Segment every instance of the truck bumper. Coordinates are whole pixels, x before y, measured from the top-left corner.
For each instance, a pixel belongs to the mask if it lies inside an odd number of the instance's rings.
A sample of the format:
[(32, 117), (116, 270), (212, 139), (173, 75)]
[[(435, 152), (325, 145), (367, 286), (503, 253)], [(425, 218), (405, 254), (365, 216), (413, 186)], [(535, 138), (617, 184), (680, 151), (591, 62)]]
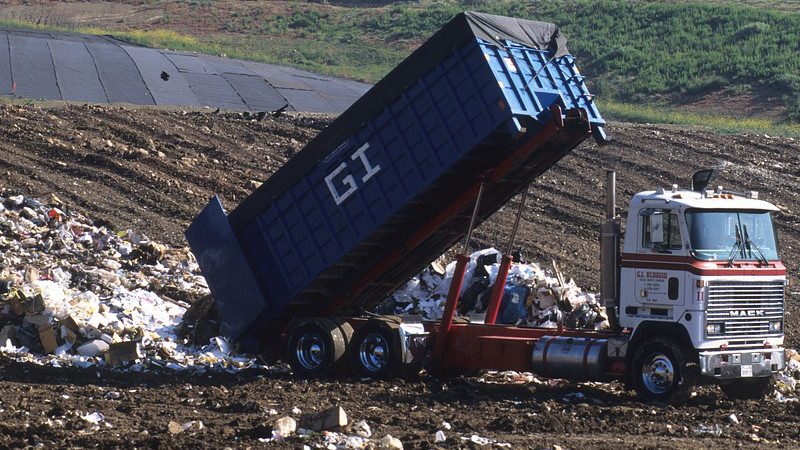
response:
[(699, 352), (701, 375), (722, 379), (732, 379), (754, 377), (767, 377), (786, 367), (785, 352), (783, 348), (772, 348), (768, 349), (747, 349)]

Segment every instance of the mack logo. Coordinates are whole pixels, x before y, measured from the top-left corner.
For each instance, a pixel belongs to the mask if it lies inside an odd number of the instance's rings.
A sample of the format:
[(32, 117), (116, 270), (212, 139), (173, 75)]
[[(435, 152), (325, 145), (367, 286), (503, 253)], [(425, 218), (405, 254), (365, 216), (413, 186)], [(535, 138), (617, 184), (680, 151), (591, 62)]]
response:
[(729, 312), (730, 317), (760, 317), (765, 315), (765, 310), (733, 310)]

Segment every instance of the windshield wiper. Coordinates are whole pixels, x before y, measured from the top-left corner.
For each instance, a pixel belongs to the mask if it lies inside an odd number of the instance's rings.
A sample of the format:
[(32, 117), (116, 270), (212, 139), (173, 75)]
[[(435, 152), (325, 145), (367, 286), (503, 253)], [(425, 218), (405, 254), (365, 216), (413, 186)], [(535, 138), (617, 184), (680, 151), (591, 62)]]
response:
[(750, 240), (746, 225), (741, 225), (743, 226), (743, 230), (745, 245), (748, 252), (752, 257), (751, 245), (753, 249), (754, 248), (760, 257), (759, 261), (768, 267), (769, 262), (760, 249), (755, 243)]
[(732, 248), (728, 258), (728, 266), (732, 267), (736, 256), (737, 251), (741, 251), (743, 256), (742, 242), (742, 238), (738, 224), (735, 226), (736, 232), (736, 240)]

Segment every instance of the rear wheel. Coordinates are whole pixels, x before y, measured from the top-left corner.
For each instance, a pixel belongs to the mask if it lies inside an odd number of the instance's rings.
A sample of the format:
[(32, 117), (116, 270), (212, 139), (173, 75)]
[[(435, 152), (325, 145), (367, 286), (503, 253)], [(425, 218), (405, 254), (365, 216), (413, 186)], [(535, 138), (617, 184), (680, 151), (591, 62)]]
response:
[(728, 399), (735, 400), (761, 399), (770, 394), (774, 388), (774, 376), (768, 376), (770, 377), (749, 378), (735, 380), (724, 384), (720, 384), (721, 389)]
[(682, 403), (688, 400), (697, 382), (696, 369), (691, 363), (691, 357), (674, 340), (663, 338), (653, 338), (645, 341), (639, 346), (634, 355), (632, 369), (632, 379), (635, 390), (645, 400), (676, 404)]
[(355, 331), (351, 345), (350, 354), (352, 369), (357, 376), (370, 378), (383, 379), (391, 378), (397, 375), (402, 362), (402, 349), (400, 333), (394, 324), (390, 324), (382, 321), (373, 320), (366, 323)]
[(338, 323), (330, 319), (316, 319), (300, 323), (293, 328), (288, 339), (287, 354), (287, 359), (295, 375), (310, 378), (338, 375), (343, 370), (347, 360), (345, 356), (348, 338), (352, 333), (352, 329), (347, 322)]

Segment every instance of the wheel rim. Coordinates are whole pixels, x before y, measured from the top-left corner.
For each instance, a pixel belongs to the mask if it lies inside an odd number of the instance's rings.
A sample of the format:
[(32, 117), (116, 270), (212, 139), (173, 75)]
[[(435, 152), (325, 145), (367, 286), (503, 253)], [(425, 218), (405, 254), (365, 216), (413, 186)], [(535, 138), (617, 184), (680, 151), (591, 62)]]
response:
[(379, 333), (373, 332), (366, 335), (361, 341), (359, 352), (359, 358), (362, 365), (367, 371), (374, 372), (380, 371), (388, 362), (388, 344), (385, 338)]
[(668, 391), (671, 387), (673, 383), (675, 375), (674, 367), (671, 360), (665, 354), (654, 354), (648, 358), (647, 362), (642, 369), (642, 377), (645, 387), (651, 392), (658, 394), (662, 394)]
[(304, 369), (311, 370), (317, 369), (324, 363), (325, 355), (325, 346), (321, 336), (315, 333), (309, 333), (301, 336), (296, 347), (296, 358), (298, 362)]

